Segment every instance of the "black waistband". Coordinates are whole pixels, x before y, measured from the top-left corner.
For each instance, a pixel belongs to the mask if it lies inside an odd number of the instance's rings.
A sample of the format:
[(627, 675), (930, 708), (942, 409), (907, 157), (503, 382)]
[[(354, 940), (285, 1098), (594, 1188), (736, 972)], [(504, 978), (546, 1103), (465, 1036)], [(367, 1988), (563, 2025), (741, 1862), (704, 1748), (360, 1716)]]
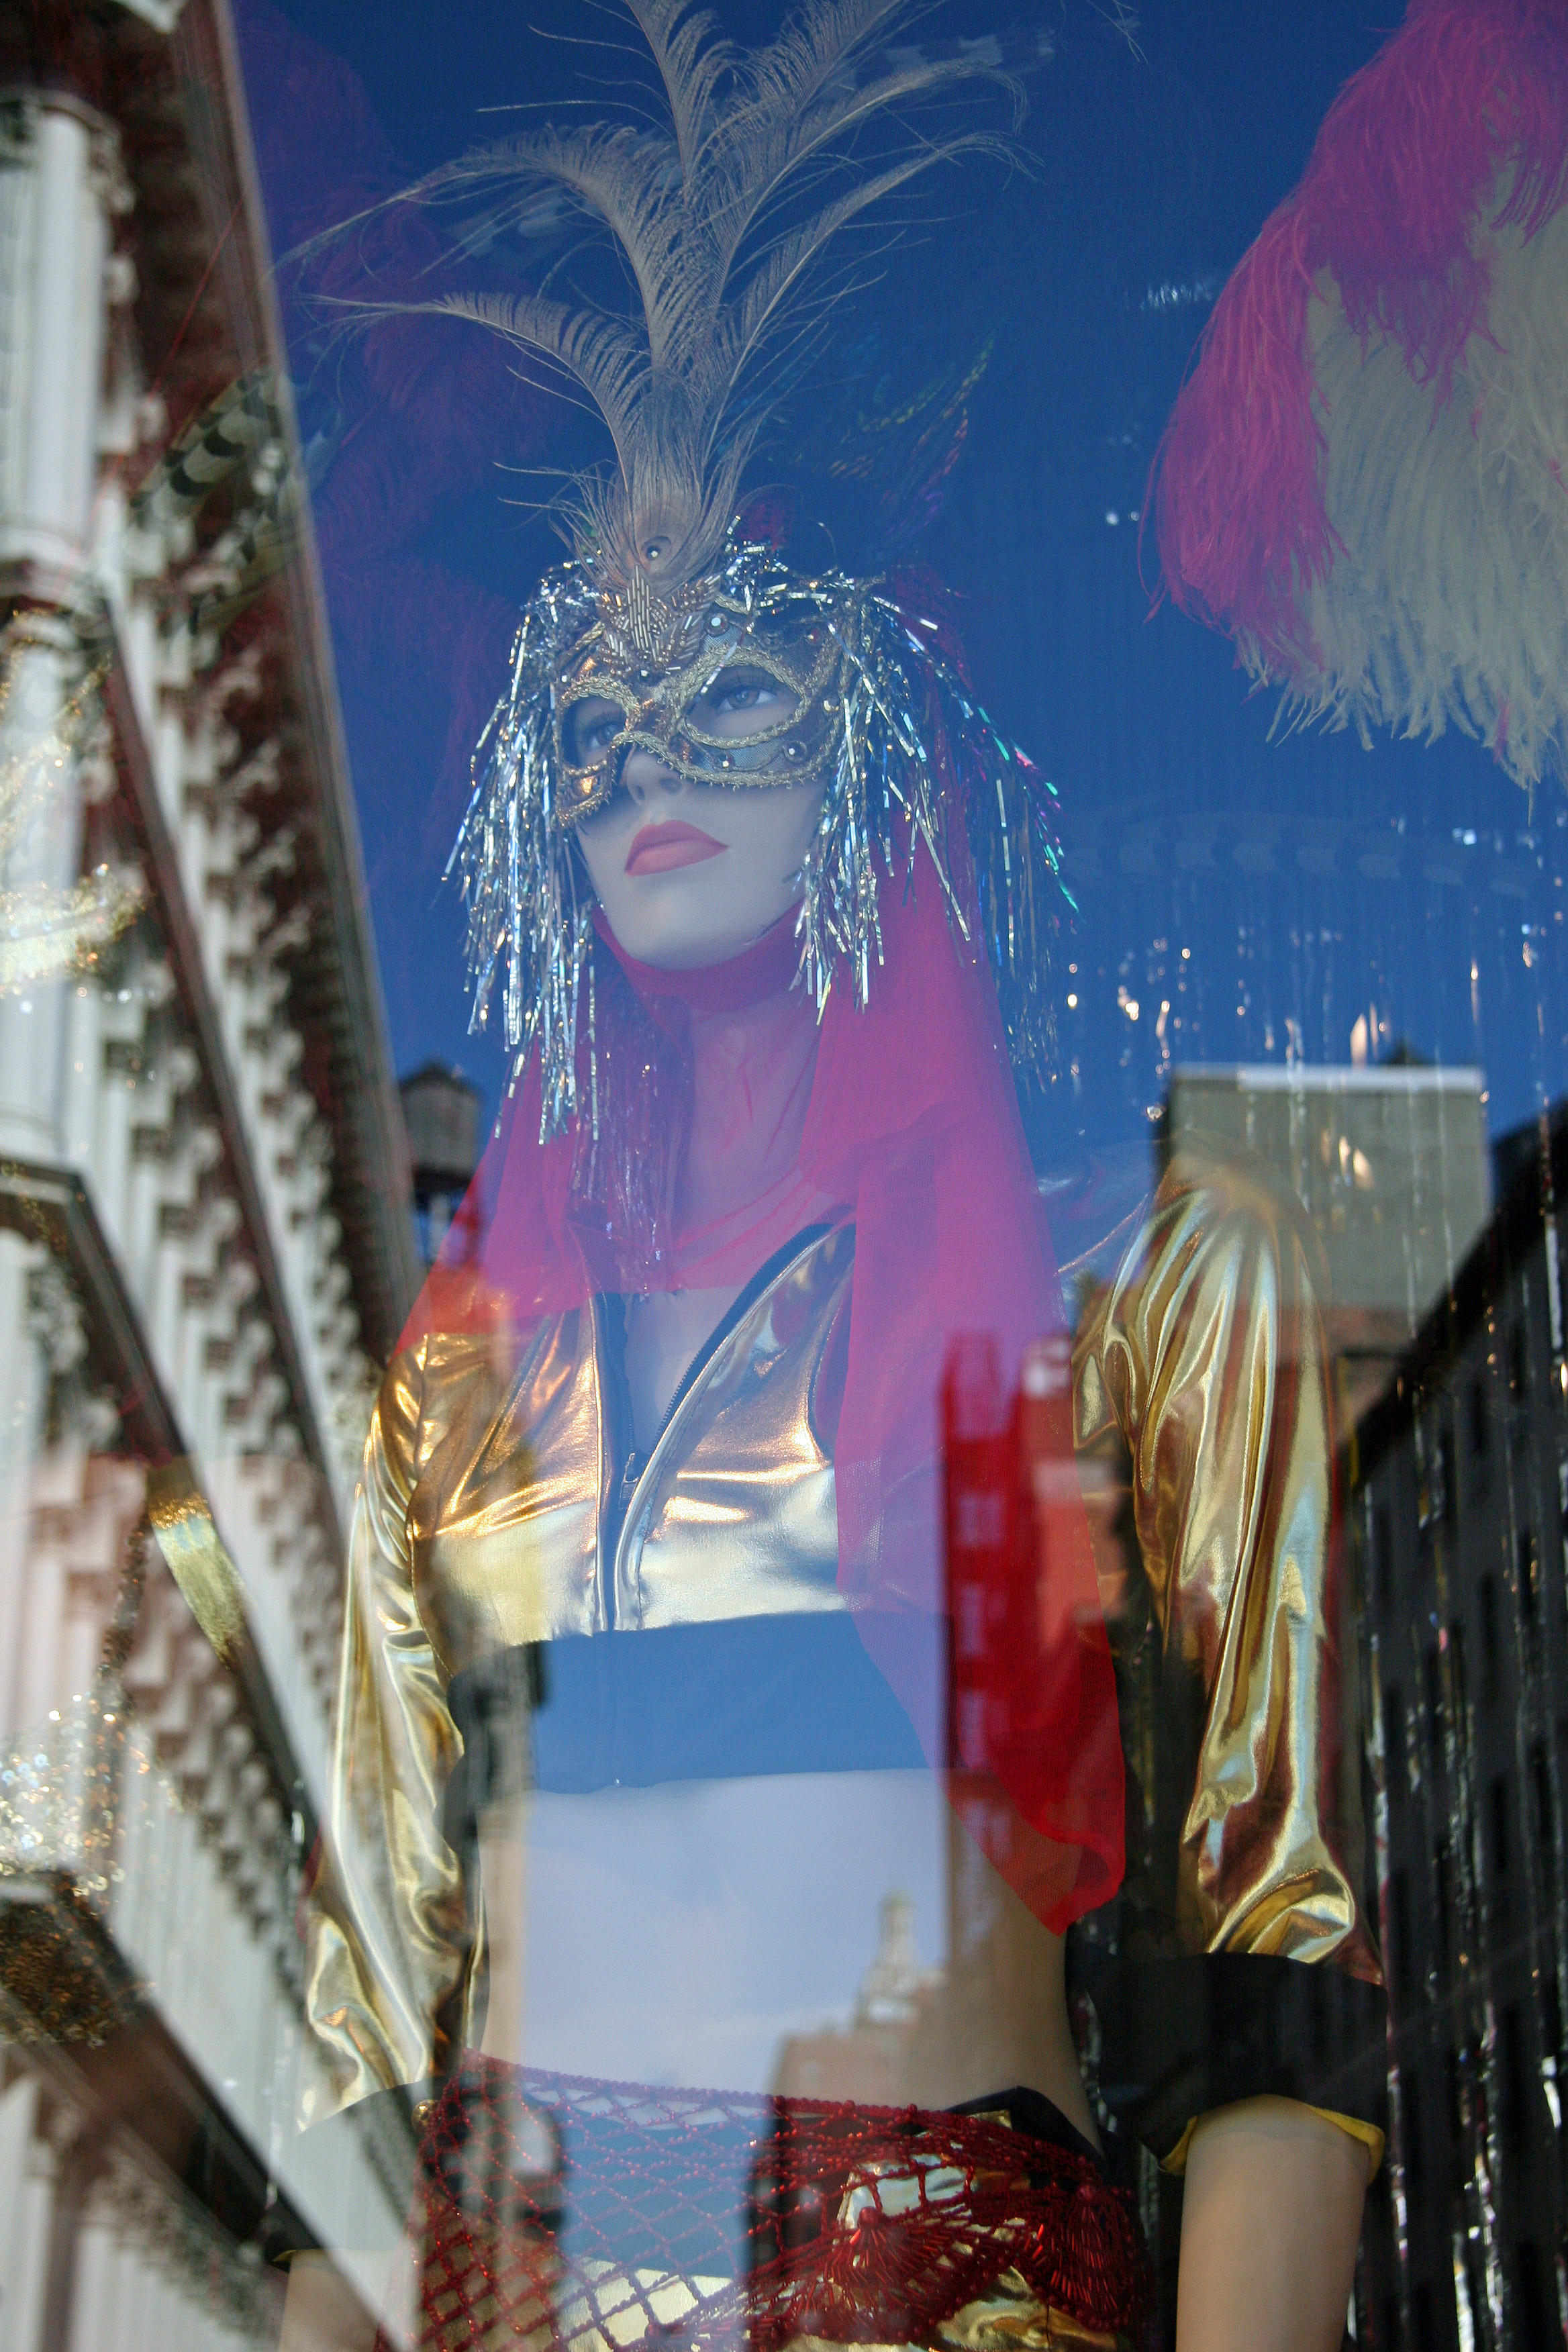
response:
[[(454, 1678), (447, 1697), (465, 1750), (447, 1794), (444, 1826), (448, 1842), (461, 1851), (479, 1810), (504, 1786), (505, 1759), (520, 1723), (525, 1723), (534, 1787), (564, 1792), (781, 1774), (920, 1768), (925, 1760), (912, 1725), (847, 1612), (822, 1612), (563, 1639), (488, 1656)], [(912, 1615), (879, 1617), (868, 1628), (880, 1656), (910, 1659), (908, 1687), (936, 1687), (943, 1644), (938, 1622)]]
[(1091, 2162), (1103, 2172), (1104, 2160), (1100, 2149), (1086, 2137), (1047, 2096), (1026, 2086), (1016, 2086), (976, 2099), (957, 2104), (947, 2112), (968, 2116), (1001, 2116), (1016, 2130)]

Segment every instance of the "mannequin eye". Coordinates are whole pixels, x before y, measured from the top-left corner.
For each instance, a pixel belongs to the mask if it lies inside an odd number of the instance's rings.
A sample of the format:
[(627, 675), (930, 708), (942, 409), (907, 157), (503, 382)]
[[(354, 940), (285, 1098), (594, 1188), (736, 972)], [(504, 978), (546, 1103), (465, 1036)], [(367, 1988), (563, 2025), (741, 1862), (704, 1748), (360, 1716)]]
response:
[(626, 726), (625, 715), (618, 705), (602, 697), (589, 697), (573, 705), (565, 714), (561, 733), (566, 764), (572, 767), (592, 767), (602, 761), (611, 751), (616, 737)]
[(763, 668), (734, 664), (722, 670), (693, 707), (699, 723), (713, 732), (725, 732), (725, 724), (760, 719), (770, 726), (785, 718), (795, 708), (797, 698), (794, 691)]

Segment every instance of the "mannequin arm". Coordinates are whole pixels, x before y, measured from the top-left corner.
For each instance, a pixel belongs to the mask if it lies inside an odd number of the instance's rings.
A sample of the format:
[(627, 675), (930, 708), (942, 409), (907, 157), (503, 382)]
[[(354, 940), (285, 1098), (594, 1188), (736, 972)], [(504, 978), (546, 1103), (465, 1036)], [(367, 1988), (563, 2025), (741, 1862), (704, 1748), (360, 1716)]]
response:
[[(328, 2254), (313, 2252), (297, 2253), (289, 2265), (279, 2352), (373, 2352), (377, 2332), (376, 2317)], [(390, 2272), (390, 2256), (380, 2265)]]
[(1178, 2288), (1177, 2352), (1340, 2352), (1352, 2283), (1366, 2181), (1367, 2150), (1362, 2144), (1305, 2106), (1282, 2099), (1258, 2097), (1205, 2116), (1194, 2134), (1186, 2164)]

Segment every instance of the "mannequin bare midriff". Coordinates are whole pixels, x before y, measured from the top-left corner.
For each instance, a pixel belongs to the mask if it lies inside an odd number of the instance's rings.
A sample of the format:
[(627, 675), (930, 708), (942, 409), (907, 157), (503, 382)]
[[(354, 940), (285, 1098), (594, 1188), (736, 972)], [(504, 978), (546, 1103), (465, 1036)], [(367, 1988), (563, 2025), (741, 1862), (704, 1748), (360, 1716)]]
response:
[[(868, 2097), (851, 2032), (822, 2032), (851, 2016), (874, 1949), (876, 1896), (923, 1884), (926, 1974), (905, 2033), (879, 2034), (877, 2097), (930, 2106), (965, 2103), (1020, 2084), (1044, 2094), (1087, 2138), (1096, 2135), (1068, 2022), (1062, 1943), (969, 1842), (934, 1775), (874, 1770), (521, 1798), (479, 1825), (490, 1990), (481, 2045), (489, 2055), (577, 2074), (759, 2091), (778, 2087), (789, 2048), (810, 2037), (813, 2096)], [(1365, 2150), (1331, 2122), (1289, 2101), (1247, 2100), (1199, 2124), (1189, 2165), (1181, 2265), (1180, 2352), (1315, 2352), (1338, 2341), (1359, 2231)], [(683, 783), (638, 753), (610, 805), (582, 830), (582, 850), (603, 909), (629, 954), (648, 963), (699, 969), (737, 954), (790, 910), (821, 797), (800, 786), (721, 794)], [(688, 1231), (731, 1235), (750, 1203), (788, 1198), (802, 1227), (835, 1211), (791, 1190), (809, 1073), (774, 1061), (768, 1117), (737, 1129), (734, 1105), (752, 1100), (742, 1039), (721, 1017), (694, 1029), (692, 1118), (679, 1178), (679, 1216)], [(628, 1313), (626, 1362), (635, 1445), (646, 1454), (682, 1378), (742, 1284), (656, 1291)], [(374, 2323), (330, 2256), (300, 2259), (290, 2274), (283, 2352), (370, 2346)], [(676, 820), (699, 825), (710, 845), (700, 863), (637, 873), (638, 829)], [(1045, 1853), (1039, 1867), (1058, 1890), (1072, 1858)]]
[[(773, 1776), (572, 1795), (534, 1792), (491, 1810), (479, 1825), (489, 1982), (481, 2048), (489, 2057), (586, 2075), (757, 2092), (808, 2086), (812, 2096), (865, 2098), (864, 2042), (843, 2031), (876, 1953), (879, 1897), (916, 1895), (923, 1979), (902, 2032), (877, 2032), (877, 2096), (894, 2104), (949, 2106), (1022, 2085), (1044, 2095), (1086, 2138), (1097, 2137), (1067, 2019), (1063, 1947), (970, 1842), (935, 1774), (911, 1769)], [(577, 836), (601, 909), (627, 954), (650, 965), (695, 970), (725, 962), (789, 914), (823, 800), (820, 785), (726, 793), (685, 782), (641, 751), (624, 761), (618, 792)], [(729, 1241), (751, 1223), (750, 1205), (786, 1202), (795, 1230), (833, 1215), (836, 1204), (799, 1190), (797, 1163), (814, 1045), (800, 1048), (793, 1022), (769, 1063), (762, 1098), (753, 1085), (759, 1040), (719, 1016), (694, 1021), (691, 1116), (677, 1183), (681, 1230)], [(625, 1364), (634, 1447), (646, 1457), (685, 1373), (737, 1297), (752, 1267), (739, 1262), (725, 1283), (661, 1290), (629, 1303)], [(365, 2314), (327, 2256), (308, 2256), (291, 2270), (283, 2352), (370, 2345)], [(722, 736), (731, 702), (737, 731), (793, 707), (793, 698), (744, 679), (703, 715), (709, 734)], [(672, 825), (696, 828), (707, 850), (685, 866), (638, 847)], [(779, 2082), (790, 2044), (811, 2040), (810, 2085)], [(1045, 1856), (1046, 1874), (1071, 1871), (1073, 1857)]]
[[(1047, 1933), (971, 1845), (930, 1775), (875, 1772), (804, 1775), (651, 1790), (614, 1789), (582, 1797), (532, 1796), (485, 1822), (479, 1850), (489, 1956), (489, 1996), (481, 2049), (495, 2059), (572, 2074), (762, 2093), (780, 2086), (833, 2099), (868, 2096), (866, 2037), (845, 2028), (874, 1952), (877, 1895), (957, 1878), (966, 1916), (984, 1923), (959, 1965), (936, 1969), (905, 2025), (876, 2033), (876, 2098), (892, 2105), (954, 2106), (1021, 2084), (1044, 2094), (1088, 2139), (1097, 2137), (1068, 2023), (1061, 1938)], [(810, 2080), (790, 2073), (790, 2045), (803, 2032), (810, 2040)], [(947, 1923), (924, 1919), (928, 1951), (940, 1959)]]

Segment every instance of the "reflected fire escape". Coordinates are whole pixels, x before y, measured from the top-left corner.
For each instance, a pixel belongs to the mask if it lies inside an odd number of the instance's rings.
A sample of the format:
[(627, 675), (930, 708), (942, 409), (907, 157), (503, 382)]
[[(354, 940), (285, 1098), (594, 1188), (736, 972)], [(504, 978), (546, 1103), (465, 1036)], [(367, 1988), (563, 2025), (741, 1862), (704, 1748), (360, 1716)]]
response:
[(1490, 2347), (1546, 2345), (1568, 2335), (1561, 2095), (1568, 1945), (1563, 1790), (1568, 1748), (1564, 1540), (1568, 1528), (1568, 1411), (1558, 1220), (1568, 1176), (1568, 1107), (1500, 1147), (1499, 1206), (1346, 1447), (1347, 1528), (1363, 1621), (1366, 1749), (1374, 1790), (1378, 1874), (1392, 2009), (1390, 2159), (1367, 2253), (1389, 2343)]

